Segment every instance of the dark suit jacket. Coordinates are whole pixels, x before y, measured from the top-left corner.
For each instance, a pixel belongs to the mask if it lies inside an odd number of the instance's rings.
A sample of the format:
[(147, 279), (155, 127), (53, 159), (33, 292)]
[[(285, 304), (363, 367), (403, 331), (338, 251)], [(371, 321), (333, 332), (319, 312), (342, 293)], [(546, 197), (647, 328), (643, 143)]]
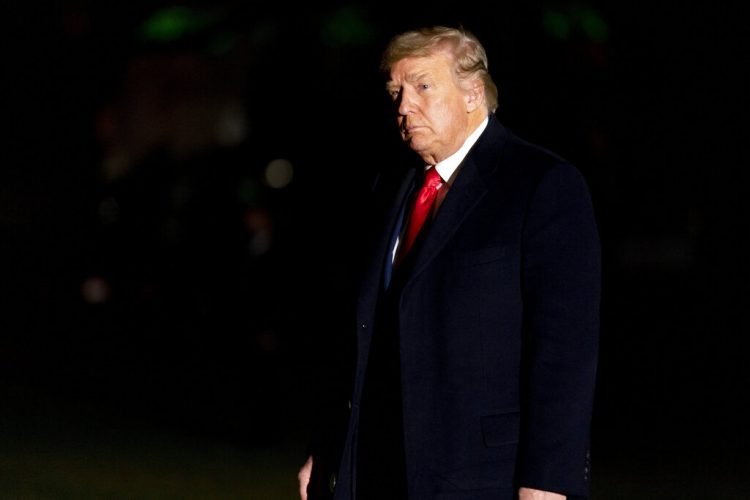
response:
[[(398, 301), (398, 323), (400, 339), (406, 469), (410, 499), (512, 499), (521, 485), (577, 496), (588, 495), (589, 472), (588, 453), (598, 347), (600, 281), (600, 251), (596, 223), (587, 186), (579, 171), (566, 161), (513, 135), (491, 114), (488, 126), (467, 156), (415, 259)], [(375, 314), (393, 234), (399, 224), (398, 215), (413, 185), (414, 171), (408, 172), (386, 216), (362, 285), (357, 308), (358, 355), (348, 428), (339, 467), (334, 499), (352, 499), (359, 406)]]

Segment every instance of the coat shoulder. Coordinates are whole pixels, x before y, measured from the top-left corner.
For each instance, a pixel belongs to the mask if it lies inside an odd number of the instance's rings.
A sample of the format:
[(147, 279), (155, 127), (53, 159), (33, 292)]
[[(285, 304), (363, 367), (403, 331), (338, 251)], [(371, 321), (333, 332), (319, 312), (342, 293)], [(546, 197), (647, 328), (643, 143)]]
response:
[(486, 167), (492, 172), (504, 172), (520, 179), (526, 179), (532, 182), (539, 181), (551, 171), (558, 170), (564, 175), (580, 176), (580, 171), (575, 165), (559, 154), (541, 145), (537, 144), (517, 135), (493, 116), (490, 122), (484, 138), (478, 144), (475, 152), (480, 162), (486, 162)]
[(516, 165), (519, 170), (529, 176), (537, 178), (542, 178), (554, 170), (558, 170), (563, 174), (576, 175), (580, 175), (580, 170), (572, 163), (557, 153), (540, 145), (531, 142), (513, 134), (510, 132), (505, 150), (507, 155), (512, 161), (506, 163)]

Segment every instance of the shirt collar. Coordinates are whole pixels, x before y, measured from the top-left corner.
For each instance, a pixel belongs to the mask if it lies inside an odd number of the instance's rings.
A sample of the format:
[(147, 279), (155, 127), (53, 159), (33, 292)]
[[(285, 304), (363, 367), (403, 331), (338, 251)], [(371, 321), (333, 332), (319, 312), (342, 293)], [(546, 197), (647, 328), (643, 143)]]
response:
[(468, 153), (471, 148), (485, 129), (489, 120), (489, 115), (480, 124), (467, 138), (461, 147), (452, 155), (435, 165), (436, 169), (445, 183), (449, 181), (456, 170)]

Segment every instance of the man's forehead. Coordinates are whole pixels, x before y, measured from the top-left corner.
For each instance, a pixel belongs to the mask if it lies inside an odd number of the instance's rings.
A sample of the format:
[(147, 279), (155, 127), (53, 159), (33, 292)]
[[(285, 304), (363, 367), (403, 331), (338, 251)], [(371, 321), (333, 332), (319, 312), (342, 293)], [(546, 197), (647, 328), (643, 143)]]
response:
[(439, 53), (427, 56), (411, 57), (402, 59), (393, 65), (390, 75), (389, 83), (395, 83), (404, 81), (409, 82), (437, 75), (446, 70), (448, 66), (442, 64), (448, 61)]

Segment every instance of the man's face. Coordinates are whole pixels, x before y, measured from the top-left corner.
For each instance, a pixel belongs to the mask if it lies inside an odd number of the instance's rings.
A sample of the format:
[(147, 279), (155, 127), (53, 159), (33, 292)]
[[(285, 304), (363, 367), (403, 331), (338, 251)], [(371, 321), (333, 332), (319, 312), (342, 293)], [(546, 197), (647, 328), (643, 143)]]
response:
[(449, 54), (441, 51), (427, 57), (411, 57), (400, 60), (392, 67), (387, 88), (397, 111), (397, 120), (402, 140), (428, 164), (434, 164), (446, 158), (457, 151), (471, 132), (468, 128), (469, 122), (469, 110), (467, 106), (467, 94), (460, 89), (452, 73), (452, 60)]

